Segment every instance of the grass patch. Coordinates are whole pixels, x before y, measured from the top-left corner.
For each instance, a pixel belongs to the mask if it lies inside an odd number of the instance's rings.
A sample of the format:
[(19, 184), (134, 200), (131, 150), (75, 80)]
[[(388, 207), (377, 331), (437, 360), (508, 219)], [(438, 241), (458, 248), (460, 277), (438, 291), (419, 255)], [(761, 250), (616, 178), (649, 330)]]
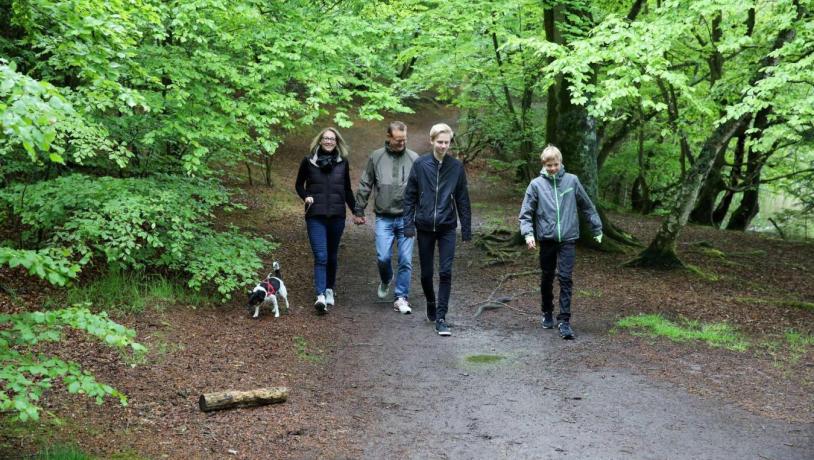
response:
[(154, 307), (160, 309), (174, 305), (186, 305), (196, 307), (212, 304), (214, 300), (175, 281), (156, 274), (149, 275), (139, 272), (128, 272), (116, 270), (112, 270), (104, 275), (84, 285), (69, 288), (66, 300), (68, 304), (91, 303), (98, 308), (110, 311), (119, 311), (125, 313), (141, 313), (148, 307)]
[(467, 362), (475, 364), (490, 364), (498, 362), (506, 358), (502, 356), (498, 355), (478, 354), (480, 355), (470, 355), (465, 358)]
[(809, 352), (810, 347), (814, 346), (814, 336), (802, 334), (793, 330), (790, 330), (785, 332), (785, 337), (789, 350), (788, 360), (792, 365), (797, 363), (803, 355)]
[(704, 324), (694, 320), (686, 320), (681, 324), (674, 323), (657, 314), (641, 314), (624, 318), (617, 322), (617, 326), (622, 328), (644, 330), (643, 334), (653, 337), (665, 337), (676, 342), (681, 342), (694, 340), (706, 342), (710, 346), (736, 351), (746, 351), (750, 345), (733, 327), (725, 323), (712, 323)]
[(794, 299), (764, 299), (748, 297), (736, 297), (734, 300), (747, 303), (765, 304), (777, 306), (790, 307), (810, 311), (814, 311), (814, 303), (802, 301)]
[(699, 267), (691, 264), (686, 264), (687, 270), (701, 278), (707, 281), (714, 282), (718, 281), (721, 278), (713, 272), (707, 272), (703, 270)]
[(59, 445), (55, 446), (50, 446), (39, 452), (32, 458), (35, 460), (92, 460), (95, 458), (87, 454), (77, 447), (65, 445)]
[(577, 289), (575, 294), (579, 297), (592, 298), (598, 298), (602, 297), (602, 292), (598, 291), (582, 289)]
[(315, 363), (319, 363), (323, 361), (323, 357), (318, 354), (320, 353), (313, 353), (308, 351), (309, 345), (305, 338), (301, 336), (294, 336), (293, 339), (295, 345), (297, 357), (305, 361)]

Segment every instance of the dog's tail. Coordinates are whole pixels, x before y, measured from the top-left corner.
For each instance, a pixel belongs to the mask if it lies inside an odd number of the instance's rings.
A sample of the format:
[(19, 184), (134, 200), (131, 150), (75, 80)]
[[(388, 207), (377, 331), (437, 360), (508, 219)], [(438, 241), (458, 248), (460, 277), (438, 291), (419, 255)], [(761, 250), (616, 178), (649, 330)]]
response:
[(282, 279), (281, 271), (281, 267), (278, 261), (274, 261), (272, 267), (274, 271), (274, 276), (278, 278)]

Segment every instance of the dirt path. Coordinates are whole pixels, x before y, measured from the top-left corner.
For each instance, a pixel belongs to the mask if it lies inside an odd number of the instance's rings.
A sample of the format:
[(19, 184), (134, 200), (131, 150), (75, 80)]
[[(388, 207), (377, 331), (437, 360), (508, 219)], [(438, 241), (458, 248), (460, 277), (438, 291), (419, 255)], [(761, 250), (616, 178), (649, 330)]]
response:
[[(472, 308), (461, 307), (478, 301), (477, 294), (488, 290), (491, 278), (480, 278), (468, 263), (479, 256), (472, 246), (459, 247), (454, 274), (450, 319), (455, 334), (450, 338), (437, 337), (424, 317), (423, 302), (416, 272), (413, 281), (413, 300), (417, 307), (413, 315), (399, 315), (387, 304), (375, 303), (376, 270), (372, 260), (372, 228), (352, 228), (346, 233), (342, 264), (355, 270), (341, 276), (338, 297), (341, 304), (334, 313), (352, 336), (348, 344), (336, 351), (335, 382), (353, 389), (348, 406), (366, 413), (365, 435), (360, 440), (364, 458), (686, 458), (810, 459), (814, 454), (811, 425), (783, 423), (762, 418), (721, 402), (690, 395), (686, 391), (621, 368), (587, 368), (583, 361), (609, 344), (605, 337), (577, 327), (595, 319), (589, 317), (575, 322), (580, 338), (572, 343), (561, 340), (554, 331), (543, 331), (533, 318), (520, 318), (510, 310), (487, 312), (475, 320)], [(473, 364), (466, 359), (475, 355), (491, 355), (503, 358), (493, 364)]]
[[(806, 459), (814, 457), (814, 427), (809, 423), (786, 423), (750, 413), (729, 401), (711, 396), (701, 397), (684, 374), (676, 379), (651, 377), (647, 368), (675, 366), (675, 361), (650, 361), (636, 348), (607, 336), (613, 317), (608, 316), (608, 305), (624, 302), (609, 295), (601, 301), (605, 308), (586, 308), (584, 288), (600, 293), (608, 285), (625, 285), (624, 280), (608, 280), (608, 267), (578, 288), (575, 326), (580, 336), (575, 342), (563, 342), (555, 332), (540, 329), (534, 306), (488, 311), (476, 320), (473, 305), (491, 293), (502, 271), (515, 269), (482, 268), (481, 253), (471, 245), (459, 245), (454, 272), (450, 315), (454, 336), (447, 339), (438, 337), (424, 317), (424, 301), (418, 278), (418, 261), (415, 253), (412, 292), (415, 314), (403, 317), (375, 297), (377, 278), (371, 214), (368, 209), (369, 224), (363, 227), (348, 226), (343, 241), (337, 307), (332, 320), (345, 339), (335, 350), (331, 382), (348, 390), (337, 404), (337, 413), (352, 413), (355, 426), (348, 433), (363, 458), (643, 458), (711, 458)], [(451, 122), (455, 116), (441, 109), (434, 113), (425, 108), (421, 116), (408, 117), (410, 146), (421, 153), (427, 144), (426, 133), (435, 121)], [(364, 165), (365, 153), (379, 146), (381, 124), (357, 124), (346, 136), (357, 141), (353, 160), (357, 173)], [(494, 212), (486, 212), (505, 206), (506, 200), (496, 196), (490, 183), (470, 180), (475, 203), (480, 202), (475, 221), (482, 225)], [(688, 358), (688, 366), (727, 379), (727, 367)], [(597, 261), (596, 253), (580, 253), (576, 274), (581, 281)], [(512, 293), (535, 288), (534, 276), (504, 289)], [(472, 364), (476, 354), (500, 357), (494, 364)], [(629, 366), (629, 360), (645, 360), (644, 366)], [(536, 306), (538, 293), (525, 298)], [(665, 280), (674, 287), (681, 281)]]

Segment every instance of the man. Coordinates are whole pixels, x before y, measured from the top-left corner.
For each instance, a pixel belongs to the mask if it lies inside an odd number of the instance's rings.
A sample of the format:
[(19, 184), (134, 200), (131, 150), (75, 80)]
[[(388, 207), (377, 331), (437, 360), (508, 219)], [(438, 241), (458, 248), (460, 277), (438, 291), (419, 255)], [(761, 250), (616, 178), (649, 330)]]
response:
[(364, 211), (371, 193), (375, 189), (374, 211), (376, 216), (375, 229), (377, 259), (380, 278), (378, 297), (382, 299), (387, 298), (394, 275), (391, 260), (393, 244), (397, 244), (398, 254), (398, 269), (395, 277), (394, 302), (394, 309), (403, 314), (410, 314), (409, 295), (412, 267), (412, 255), (414, 239), (404, 236), (403, 207), (403, 199), (405, 187), (414, 161), (418, 158), (418, 154), (406, 148), (407, 128), (403, 122), (393, 121), (388, 126), (386, 140), (383, 147), (371, 153), (357, 189), (354, 224), (361, 225), (366, 223)]

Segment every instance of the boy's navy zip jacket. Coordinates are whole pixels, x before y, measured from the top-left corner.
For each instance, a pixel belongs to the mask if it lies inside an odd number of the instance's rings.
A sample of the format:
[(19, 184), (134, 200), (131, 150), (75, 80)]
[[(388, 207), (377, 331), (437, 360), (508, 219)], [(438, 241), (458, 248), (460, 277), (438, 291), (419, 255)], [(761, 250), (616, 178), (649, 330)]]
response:
[(461, 223), (461, 232), (463, 241), (469, 241), (471, 237), (471, 210), (465, 171), (462, 162), (445, 154), (440, 164), (430, 152), (418, 158), (413, 164), (407, 183), (404, 196), (404, 232), (406, 236), (413, 236), (416, 230), (439, 232), (457, 228), (458, 218)]
[(602, 233), (602, 225), (601, 220), (593, 204), (576, 175), (565, 173), (566, 168), (562, 167), (553, 177), (546, 175), (545, 169), (541, 170), (540, 176), (532, 180), (526, 190), (519, 217), (521, 235), (525, 236), (533, 234), (537, 240), (552, 240), (560, 242), (573, 241), (579, 239), (579, 221), (577, 211), (578, 209), (590, 224), (592, 235), (596, 236)]
[(318, 151), (315, 150), (312, 155), (304, 158), (300, 165), (295, 185), (296, 192), (304, 201), (308, 196), (313, 197), (314, 201), (310, 207), (306, 207), (306, 217), (346, 217), (345, 205), (353, 211), (355, 207), (355, 199), (351, 189), (349, 163), (339, 155), (335, 155), (328, 167), (321, 168), (317, 165)]

